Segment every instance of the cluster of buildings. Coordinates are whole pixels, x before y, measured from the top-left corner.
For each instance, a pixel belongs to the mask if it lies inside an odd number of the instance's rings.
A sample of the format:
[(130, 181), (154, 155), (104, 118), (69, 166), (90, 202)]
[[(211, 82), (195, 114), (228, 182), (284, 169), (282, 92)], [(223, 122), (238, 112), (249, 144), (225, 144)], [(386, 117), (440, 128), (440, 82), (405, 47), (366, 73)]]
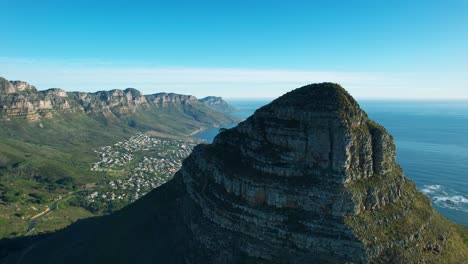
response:
[(92, 207), (94, 212), (101, 207), (103, 212), (109, 212), (113, 210), (118, 209), (136, 200), (155, 188), (168, 181), (181, 166), (183, 161), (191, 152), (197, 143), (190, 141), (171, 139), (163, 139), (151, 137), (143, 133), (139, 133), (125, 141), (118, 142), (111, 146), (102, 147), (97, 150), (100, 160), (92, 165), (92, 170), (104, 172), (118, 171), (119, 173), (114, 175), (105, 177), (93, 188), (85, 192), (80, 195), (81, 203), (84, 207)]
[(161, 141), (158, 139), (149, 137), (146, 133), (139, 133), (132, 137), (127, 140), (118, 142), (111, 146), (106, 146), (102, 147), (94, 151), (99, 154), (100, 159), (98, 162), (94, 163), (91, 169), (93, 171), (109, 171), (113, 168), (123, 167), (133, 160), (133, 153), (143, 150), (147, 150), (153, 147), (157, 147)]

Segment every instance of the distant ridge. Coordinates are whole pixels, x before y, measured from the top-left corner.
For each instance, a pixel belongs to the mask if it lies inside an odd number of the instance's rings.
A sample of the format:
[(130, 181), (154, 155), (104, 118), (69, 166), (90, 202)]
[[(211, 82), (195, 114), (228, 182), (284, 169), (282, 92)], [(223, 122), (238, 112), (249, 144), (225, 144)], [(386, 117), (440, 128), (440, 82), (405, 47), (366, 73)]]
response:
[(231, 113), (237, 111), (237, 109), (229, 104), (221, 97), (212, 96), (208, 96), (198, 100), (203, 103), (204, 103), (213, 109), (223, 112), (227, 113)]
[[(148, 95), (144, 95), (139, 91), (133, 88), (129, 88), (122, 90), (116, 89), (108, 91), (100, 91), (92, 93), (78, 92), (66, 92), (58, 87), (42, 91), (38, 91), (34, 86), (22, 81), (9, 81), (4, 78), (0, 77), (0, 120), (6, 121), (14, 119), (25, 119), (31, 121), (36, 121), (46, 118), (50, 118), (65, 113), (84, 113), (90, 117), (104, 122), (122, 125), (129, 124), (133, 127), (138, 127), (142, 129), (179, 134), (186, 134), (204, 127), (217, 126), (223, 124), (237, 121), (223, 112), (207, 106), (194, 96), (171, 93), (159, 93)], [(166, 121), (175, 121), (171, 124)], [(164, 128), (164, 123), (168, 126)]]

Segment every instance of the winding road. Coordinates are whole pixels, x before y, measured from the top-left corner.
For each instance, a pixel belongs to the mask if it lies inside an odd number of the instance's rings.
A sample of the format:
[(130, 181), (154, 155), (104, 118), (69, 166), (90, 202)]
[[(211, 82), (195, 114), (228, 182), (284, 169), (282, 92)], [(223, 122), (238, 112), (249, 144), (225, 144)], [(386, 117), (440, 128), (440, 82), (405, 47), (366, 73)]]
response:
[(21, 236), (23, 236), (27, 235), (33, 231), (36, 227), (38, 223), (41, 219), (55, 211), (57, 209), (60, 202), (64, 201), (69, 199), (75, 195), (88, 189), (82, 189), (71, 193), (67, 196), (63, 198), (53, 201), (49, 207), (44, 211), (43, 212), (36, 215), (31, 218), (27, 229)]
[(62, 201), (64, 199), (60, 199), (60, 200), (55, 201), (43, 212), (31, 218), (27, 230), (21, 235), (23, 236), (27, 235), (34, 230), (37, 225), (39, 220), (53, 212), (53, 211), (57, 209), (57, 206), (58, 202)]

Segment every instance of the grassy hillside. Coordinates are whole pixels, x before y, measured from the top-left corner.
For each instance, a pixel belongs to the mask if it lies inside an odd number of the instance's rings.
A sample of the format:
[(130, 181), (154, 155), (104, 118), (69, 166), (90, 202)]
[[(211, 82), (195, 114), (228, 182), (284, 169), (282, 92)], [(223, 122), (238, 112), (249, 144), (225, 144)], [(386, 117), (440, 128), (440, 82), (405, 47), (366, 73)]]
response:
[[(42, 118), (36, 121), (29, 121), (25, 119), (13, 119), (1, 122), (0, 131), (0, 237), (13, 237), (26, 234), (32, 218), (54, 205), (55, 201), (68, 197), (99, 182), (115, 173), (92, 171), (90, 166), (99, 159), (95, 150), (102, 146), (110, 145), (131, 137), (140, 131), (155, 131), (160, 135), (169, 134), (184, 138), (197, 130), (234, 121), (228, 115), (212, 110), (200, 103), (195, 105), (171, 104), (161, 108), (143, 110), (123, 116), (108, 116), (99, 114), (71, 113), (57, 113), (51, 118)], [(72, 199), (61, 204), (64, 210), (47, 216), (43, 219), (54, 218), (46, 224), (39, 222), (31, 234), (62, 228), (78, 219), (101, 214), (99, 210), (89, 211), (82, 208), (76, 200)]]
[(109, 144), (133, 132), (129, 129), (108, 129), (103, 125), (83, 115), (68, 115), (62, 116), (58, 119), (45, 120), (40, 123), (32, 123), (25, 120), (14, 120), (7, 123), (3, 123), (0, 132), (0, 236), (5, 237), (17, 236), (26, 231), (28, 220), (33, 216), (44, 210), (54, 200), (76, 189), (81, 185), (96, 181), (103, 176), (89, 170), (91, 163), (97, 158), (92, 148), (104, 144)]
[(176, 135), (189, 135), (193, 132), (211, 126), (219, 126), (222, 124), (232, 123), (238, 121), (238, 120), (223, 113), (216, 111), (201, 103), (197, 103), (193, 104), (172, 104), (164, 107), (160, 107), (157, 111), (143, 111), (139, 113), (125, 117), (121, 117), (129, 126), (146, 131), (151, 130)]

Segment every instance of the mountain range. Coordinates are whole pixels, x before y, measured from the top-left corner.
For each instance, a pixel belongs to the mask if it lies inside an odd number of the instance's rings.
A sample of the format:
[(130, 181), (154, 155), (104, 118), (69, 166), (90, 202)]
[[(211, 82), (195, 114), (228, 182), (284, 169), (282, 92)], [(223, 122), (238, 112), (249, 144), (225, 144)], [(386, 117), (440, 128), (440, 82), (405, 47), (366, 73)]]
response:
[[(68, 113), (83, 113), (99, 121), (117, 124), (121, 123), (136, 127), (147, 129), (152, 129), (162, 132), (170, 132), (176, 134), (184, 134), (191, 130), (196, 130), (202, 127), (222, 124), (237, 121), (231, 117), (220, 112), (231, 108), (222, 98), (210, 96), (199, 100), (194, 96), (169, 93), (159, 93), (148, 95), (144, 95), (138, 90), (131, 88), (123, 90), (98, 91), (94, 93), (76, 92), (66, 92), (61, 89), (55, 88), (39, 91), (33, 86), (23, 81), (9, 81), (0, 77), (0, 118), (7, 121), (16, 118), (21, 118), (31, 121), (35, 121), (52, 117), (57, 114)], [(183, 123), (179, 127), (171, 124), (157, 124), (156, 120), (170, 117), (175, 120), (174, 124)], [(221, 111), (211, 111), (222, 105)], [(137, 121), (154, 121), (152, 122), (139, 122)]]
[(152, 263), (158, 262), (165, 263), (466, 263), (468, 259), (468, 230), (444, 218), (432, 208), (429, 199), (417, 190), (414, 183), (406, 177), (395, 159), (396, 149), (393, 137), (380, 125), (372, 121), (353, 98), (340, 86), (331, 82), (304, 86), (284, 95), (258, 110), (250, 117), (234, 128), (222, 130), (212, 144), (199, 144), (172, 179), (129, 206), (109, 216), (84, 220), (54, 234), (24, 239), (2, 241), (4, 261), (8, 263)]

